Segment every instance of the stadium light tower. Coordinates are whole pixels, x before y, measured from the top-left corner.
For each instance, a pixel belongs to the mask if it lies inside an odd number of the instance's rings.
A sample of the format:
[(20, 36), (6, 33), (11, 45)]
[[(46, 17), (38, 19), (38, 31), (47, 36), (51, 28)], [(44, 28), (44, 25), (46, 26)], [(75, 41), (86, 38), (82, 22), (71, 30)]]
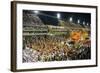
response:
[(79, 25), (80, 21), (79, 18), (77, 22)]
[(60, 13), (57, 13), (57, 18), (60, 19), (61, 17)]
[(73, 20), (72, 16), (71, 18), (70, 16), (69, 21), (72, 22)]
[(36, 10), (35, 9), (34, 13), (37, 14), (40, 12)]

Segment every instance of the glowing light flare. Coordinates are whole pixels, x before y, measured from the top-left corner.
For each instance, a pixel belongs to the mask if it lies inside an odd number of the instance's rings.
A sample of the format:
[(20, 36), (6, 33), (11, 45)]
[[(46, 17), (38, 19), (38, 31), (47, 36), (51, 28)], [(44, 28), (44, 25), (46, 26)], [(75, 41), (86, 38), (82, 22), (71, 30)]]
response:
[(33, 12), (37, 14), (40, 12), (36, 10), (36, 11)]
[(61, 17), (60, 13), (57, 13), (57, 18), (60, 19)]
[(79, 25), (80, 21), (79, 18), (77, 22)]
[(70, 16), (69, 21), (72, 22), (73, 20), (72, 16), (71, 18)]
[(90, 23), (87, 23), (87, 27), (89, 24)]
[(83, 25), (85, 25), (85, 21), (83, 21)]

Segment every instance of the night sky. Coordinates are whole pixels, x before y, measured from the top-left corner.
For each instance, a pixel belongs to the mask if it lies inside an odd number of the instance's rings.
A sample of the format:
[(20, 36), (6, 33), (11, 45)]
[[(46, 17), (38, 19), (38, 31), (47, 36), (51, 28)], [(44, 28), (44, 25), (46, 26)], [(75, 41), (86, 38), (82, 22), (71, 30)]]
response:
[[(80, 13), (66, 12), (61, 12), (47, 11), (38, 11), (37, 16), (39, 16), (39, 18), (44, 22), (42, 23), (47, 24), (56, 25), (54, 26), (58, 25), (58, 21), (57, 14), (58, 12), (60, 15), (60, 19), (65, 21), (69, 21), (70, 17), (74, 18), (73, 19), (73, 21), (72, 22), (77, 24), (78, 18), (80, 20), (80, 24), (83, 25), (83, 21), (85, 21), (85, 26), (88, 22), (88, 24), (91, 24), (91, 14), (89, 13)], [(23, 10), (23, 12), (35, 14), (37, 14), (33, 11), (35, 10)]]

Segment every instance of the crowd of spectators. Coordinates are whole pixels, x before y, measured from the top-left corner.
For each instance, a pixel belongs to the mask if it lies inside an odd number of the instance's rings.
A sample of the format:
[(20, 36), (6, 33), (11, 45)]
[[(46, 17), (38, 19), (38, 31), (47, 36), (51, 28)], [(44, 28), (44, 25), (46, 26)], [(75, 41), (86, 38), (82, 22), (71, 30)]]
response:
[(88, 38), (84, 41), (80, 41), (76, 43), (75, 42), (70, 40), (71, 39), (66, 39), (65, 36), (58, 36), (40, 35), (42, 36), (38, 35), (33, 35), (35, 36), (28, 37), (24, 37), (23, 42), (23, 62), (39, 62), (54, 61), (58, 61), (73, 60), (78, 60), (85, 59), (89, 59), (91, 58), (91, 54), (90, 39)]

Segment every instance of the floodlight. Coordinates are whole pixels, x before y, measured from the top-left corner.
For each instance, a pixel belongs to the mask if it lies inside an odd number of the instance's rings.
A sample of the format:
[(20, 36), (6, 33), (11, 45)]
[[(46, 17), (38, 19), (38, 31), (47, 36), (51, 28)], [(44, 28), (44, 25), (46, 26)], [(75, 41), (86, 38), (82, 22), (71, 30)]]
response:
[(79, 25), (80, 21), (79, 18), (77, 22)]
[(85, 21), (83, 21), (83, 25), (85, 25)]
[(40, 12), (36, 10), (33, 12), (37, 14)]
[(60, 13), (57, 13), (57, 17), (59, 20), (61, 16)]
[(87, 23), (87, 27), (89, 24), (90, 23)]
[(71, 23), (73, 20), (73, 18), (71, 16), (69, 20)]

